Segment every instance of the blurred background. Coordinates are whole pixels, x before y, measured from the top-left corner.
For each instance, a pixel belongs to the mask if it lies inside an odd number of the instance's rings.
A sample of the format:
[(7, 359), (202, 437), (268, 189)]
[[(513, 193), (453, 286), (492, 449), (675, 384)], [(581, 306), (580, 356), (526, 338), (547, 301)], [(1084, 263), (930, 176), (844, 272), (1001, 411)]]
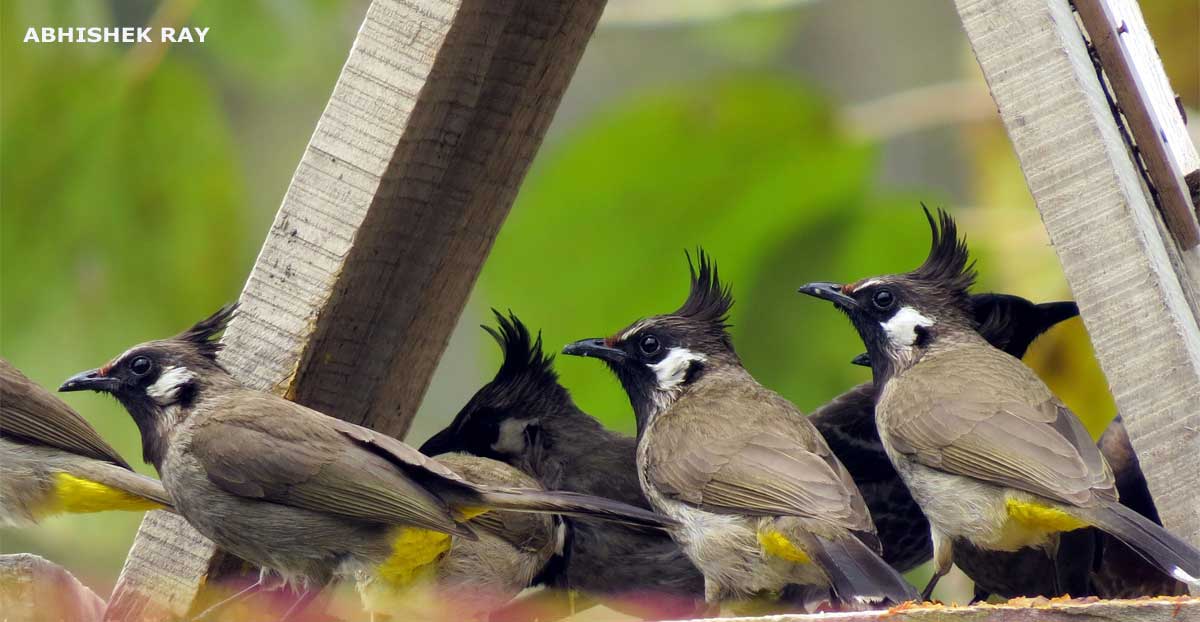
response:
[[(929, 235), (918, 202), (950, 208), (979, 259), (980, 287), (1043, 300), (1071, 297), (951, 3), (941, 0), (612, 0), (488, 262), (408, 438), (417, 444), (445, 424), (498, 365), (499, 352), (478, 325), (491, 321), (489, 307), (511, 310), (542, 334), (550, 349), (579, 338), (608, 334), (639, 317), (675, 309), (687, 293), (684, 249), (704, 245), (734, 288), (733, 332), (737, 349), (755, 376), (808, 411), (869, 376), (848, 362), (862, 347), (847, 321), (825, 305), (793, 293), (807, 280), (843, 280), (914, 267), (924, 257)], [(0, 172), (0, 355), (48, 388), (81, 369), (97, 366), (135, 342), (173, 334), (237, 296), (352, 42), (368, 1), (6, 0), (0, 4)], [(0, 529), (0, 552), (36, 552), (66, 566), (102, 595), (112, 588), (141, 517), (128, 513), (52, 519), (33, 530)], [(1098, 435), (1115, 413), (1080, 321), (1072, 320), (1041, 340), (1028, 359)], [(1168, 73), (1193, 120), (1200, 115), (1200, 0), (1140, 0)], [(27, 26), (140, 26), (152, 21), (211, 28), (203, 45), (21, 44)], [(624, 395), (605, 369), (592, 361), (567, 358), (556, 366), (581, 406), (613, 427), (630, 433), (634, 422)], [(135, 426), (112, 399), (77, 393), (64, 396), (133, 462), (141, 454)], [(969, 584), (961, 578), (938, 587), (943, 599), (969, 601)]]

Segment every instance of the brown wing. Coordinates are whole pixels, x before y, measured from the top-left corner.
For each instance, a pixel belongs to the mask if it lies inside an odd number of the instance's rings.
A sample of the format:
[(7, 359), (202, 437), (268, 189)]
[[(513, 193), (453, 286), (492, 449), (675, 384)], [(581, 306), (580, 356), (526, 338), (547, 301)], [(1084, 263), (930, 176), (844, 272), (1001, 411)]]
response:
[[(697, 393), (679, 400), (667, 415), (653, 425), (655, 449), (649, 456), (647, 476), (661, 494), (710, 512), (824, 519), (856, 532), (875, 532), (864, 502), (849, 475), (805, 417), (787, 401), (759, 386), (748, 392), (720, 391), (720, 399)], [(724, 405), (725, 413), (706, 412), (715, 403)]]
[(1112, 472), (1079, 420), (1057, 399), (1034, 373), (1020, 361), (991, 347), (961, 348), (931, 357), (889, 383), (881, 397), (880, 426), (888, 431), (894, 450), (913, 456), (920, 463), (936, 469), (1030, 492), (1066, 503), (1084, 504), (1095, 494), (1115, 500)]
[(104, 461), (132, 470), (129, 465), (99, 434), (86, 420), (56, 396), (30, 380), (5, 360), (0, 359), (0, 436), (16, 438), (23, 441), (53, 447), (79, 455)]
[[(212, 482), (233, 494), (323, 512), (391, 524), (409, 524), (452, 533), (463, 533), (446, 502), (397, 467), (391, 455), (384, 456), (361, 444), (375, 432), (356, 432), (356, 438), (342, 432), (349, 424), (272, 395), (248, 390), (240, 391), (207, 405), (205, 418), (195, 423), (190, 447)], [(446, 468), (434, 464), (430, 470), (451, 473)], [(427, 462), (433, 462), (410, 449)]]

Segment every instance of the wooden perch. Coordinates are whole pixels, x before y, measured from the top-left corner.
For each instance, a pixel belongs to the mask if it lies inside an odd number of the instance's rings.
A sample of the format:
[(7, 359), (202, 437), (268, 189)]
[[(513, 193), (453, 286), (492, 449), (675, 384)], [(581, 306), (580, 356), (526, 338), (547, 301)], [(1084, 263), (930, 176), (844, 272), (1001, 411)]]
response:
[(1048, 601), (1044, 599), (1018, 599), (1009, 604), (956, 607), (933, 606), (925, 607), (905, 607), (873, 612), (774, 616), (767, 618), (740, 618), (726, 619), (721, 622), (746, 622), (750, 620), (777, 622), (902, 622), (1195, 622), (1200, 619), (1200, 599), (1184, 597), (1165, 597), (1152, 599), (1097, 601)]
[(1165, 526), (1188, 541), (1200, 546), (1200, 474), (1200, 331), (1196, 293), (1200, 285), (1181, 259), (1196, 251), (1181, 250), (1165, 232), (1114, 116), (1068, 0), (955, 0), (960, 16), (1073, 293)]
[[(604, 0), (373, 0), (345, 66), (303, 156), (239, 301), (242, 309), (225, 334), (222, 363), (247, 385), (281, 394), (329, 414), (397, 435), (405, 433), (479, 272), (602, 11)], [(164, 619), (187, 613), (216, 561), (214, 546), (177, 517), (159, 512), (147, 516), (127, 560), (106, 619)]]
[(39, 556), (30, 554), (0, 555), (0, 620), (7, 622), (98, 622), (102, 617), (106, 603), (65, 569)]

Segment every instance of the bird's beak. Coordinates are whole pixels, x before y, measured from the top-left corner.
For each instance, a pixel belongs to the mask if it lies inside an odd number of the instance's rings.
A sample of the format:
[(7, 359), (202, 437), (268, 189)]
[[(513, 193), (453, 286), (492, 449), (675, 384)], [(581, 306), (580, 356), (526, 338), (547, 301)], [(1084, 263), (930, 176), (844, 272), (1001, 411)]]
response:
[(457, 443), (451, 426), (442, 430), (427, 440), (418, 450), (427, 456), (434, 456), (455, 451)]
[(827, 300), (844, 309), (853, 309), (858, 307), (857, 301), (851, 297), (842, 292), (842, 285), (828, 282), (812, 282), (801, 287), (798, 291), (804, 294)]
[(93, 369), (76, 374), (62, 383), (58, 390), (62, 392), (68, 392), (88, 390), (103, 392), (113, 392), (120, 386), (120, 380), (106, 376), (100, 369)]
[(851, 362), (854, 365), (867, 367), (871, 367), (870, 359), (868, 353), (862, 353), (852, 359)]
[(607, 345), (604, 338), (591, 338), (574, 342), (564, 347), (562, 353), (566, 355), (589, 357), (593, 357), (614, 363), (623, 361), (626, 357), (625, 351)]

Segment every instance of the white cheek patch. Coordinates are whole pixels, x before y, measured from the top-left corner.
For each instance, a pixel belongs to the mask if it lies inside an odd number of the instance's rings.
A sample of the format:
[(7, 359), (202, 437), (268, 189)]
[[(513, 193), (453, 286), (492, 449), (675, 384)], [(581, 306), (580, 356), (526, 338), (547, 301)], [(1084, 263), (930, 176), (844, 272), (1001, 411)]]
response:
[(506, 455), (519, 455), (524, 452), (526, 443), (525, 434), (529, 421), (518, 419), (507, 419), (500, 424), (497, 439), (491, 446), (493, 450)]
[(662, 391), (673, 391), (682, 384), (693, 362), (703, 362), (708, 359), (705, 355), (693, 352), (685, 348), (673, 347), (662, 360), (657, 363), (648, 366), (656, 375), (658, 383), (658, 389)]
[(161, 406), (173, 404), (178, 400), (179, 393), (183, 386), (195, 379), (196, 375), (184, 367), (169, 367), (163, 371), (155, 382), (146, 389), (146, 394)]
[(912, 307), (907, 306), (900, 308), (888, 321), (880, 323), (891, 343), (894, 347), (909, 348), (917, 341), (917, 327), (928, 328), (934, 324), (933, 320), (923, 315)]

